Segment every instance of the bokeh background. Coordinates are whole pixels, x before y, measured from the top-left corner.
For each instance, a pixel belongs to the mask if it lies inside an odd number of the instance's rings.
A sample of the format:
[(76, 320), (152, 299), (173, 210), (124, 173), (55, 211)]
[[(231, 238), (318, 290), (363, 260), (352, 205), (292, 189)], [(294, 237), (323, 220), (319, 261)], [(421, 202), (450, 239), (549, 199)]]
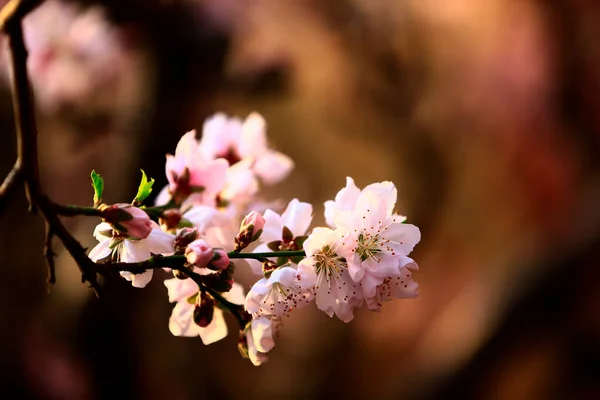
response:
[[(423, 238), (413, 254), (419, 265), (420, 297), (387, 303), (379, 314), (360, 309), (352, 323), (344, 324), (311, 307), (298, 311), (287, 323), (267, 364), (257, 369), (237, 354), (234, 320), (229, 320), (233, 333), (224, 341), (204, 347), (199, 339), (173, 338), (166, 327), (171, 308), (160, 278), (141, 291), (120, 280), (105, 282), (105, 296), (98, 300), (82, 283), (73, 262), (59, 250), (58, 283), (48, 289), (42, 252), (43, 222), (27, 213), (24, 195), (15, 199), (0, 223), (0, 392), (6, 398), (61, 399), (320, 399), (474, 398), (481, 399), (600, 399), (600, 72), (600, 3), (589, 0), (121, 0), (62, 2), (50, 0), (27, 18), (25, 30), (30, 51), (29, 66), (38, 108), (42, 178), (47, 191), (60, 203), (91, 204), (90, 170), (97, 169), (106, 179), (106, 201), (123, 201), (133, 197), (140, 167), (164, 185), (164, 155), (173, 151), (180, 136), (218, 110), (242, 117), (255, 110), (266, 116), (271, 145), (293, 157), (297, 167), (286, 182), (266, 191), (267, 198), (287, 201), (295, 197), (313, 203), (320, 223), (323, 201), (333, 197), (350, 175), (361, 185), (391, 179), (399, 189), (399, 210), (421, 228)], [(0, 54), (0, 173), (7, 174), (14, 161), (14, 130), (4, 42)], [(75, 219), (66, 222), (79, 240), (89, 246), (95, 245), (90, 232), (98, 221)], [(240, 269), (240, 282), (251, 285), (250, 276)]]

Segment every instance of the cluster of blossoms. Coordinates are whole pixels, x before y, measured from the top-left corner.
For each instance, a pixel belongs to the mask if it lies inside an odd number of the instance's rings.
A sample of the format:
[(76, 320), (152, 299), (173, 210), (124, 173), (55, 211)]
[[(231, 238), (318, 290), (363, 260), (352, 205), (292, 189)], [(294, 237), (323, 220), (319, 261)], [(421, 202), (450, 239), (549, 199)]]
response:
[[(96, 208), (104, 220), (93, 233), (100, 243), (88, 255), (97, 263), (125, 263), (120, 273), (136, 287), (144, 287), (151, 280), (154, 267), (164, 268), (174, 276), (164, 281), (170, 302), (176, 303), (169, 322), (169, 329), (176, 336), (199, 336), (206, 345), (227, 336), (227, 327), (223, 318), (223, 310), (234, 313), (240, 325), (239, 351), (256, 365), (265, 362), (284, 319), (294, 310), (315, 302), (318, 309), (347, 323), (353, 319), (354, 309), (365, 304), (370, 310), (379, 310), (383, 302), (396, 298), (408, 298), (418, 295), (418, 286), (411, 278), (418, 265), (408, 256), (420, 239), (420, 231), (416, 226), (405, 223), (406, 218), (394, 212), (398, 191), (391, 182), (374, 183), (360, 190), (350, 177), (334, 199), (325, 203), (325, 220), (328, 226), (310, 229), (313, 217), (313, 205), (293, 199), (280, 215), (255, 199), (260, 185), (277, 183), (289, 174), (294, 165), (290, 158), (270, 148), (266, 141), (265, 120), (254, 112), (243, 121), (218, 114), (205, 121), (200, 140), (192, 130), (181, 138), (174, 155), (167, 155), (166, 170), (168, 184), (160, 193), (153, 207), (139, 206), (149, 194), (153, 183), (144, 176), (133, 204), (106, 205), (101, 203), (102, 182), (95, 174)], [(241, 285), (234, 281), (235, 262), (246, 259), (238, 268), (250, 268), (258, 279), (245, 295)], [(259, 243), (251, 252), (242, 252), (253, 242)]]
[[(28, 70), (38, 105), (44, 112), (53, 113), (62, 108), (78, 106), (85, 102), (88, 106), (97, 106), (101, 93), (110, 97), (112, 103), (119, 97), (106, 89), (123, 86), (124, 77), (130, 75), (128, 66), (130, 56), (124, 38), (124, 33), (107, 19), (107, 12), (99, 5), (82, 7), (75, 3), (56, 0), (47, 0), (28, 15), (23, 22), (25, 39), (29, 55), (28, 60)], [(10, 62), (7, 49), (0, 44), (0, 83), (9, 81), (9, 68)]]

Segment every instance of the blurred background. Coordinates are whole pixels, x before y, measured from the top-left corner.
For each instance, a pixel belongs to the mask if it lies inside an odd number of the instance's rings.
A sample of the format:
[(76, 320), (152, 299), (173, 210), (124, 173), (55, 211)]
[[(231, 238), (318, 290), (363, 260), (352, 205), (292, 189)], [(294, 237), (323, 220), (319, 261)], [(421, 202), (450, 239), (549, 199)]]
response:
[[(312, 201), (320, 223), (324, 201), (333, 197), (351, 175), (360, 185), (392, 179), (399, 189), (399, 211), (421, 228), (423, 239), (412, 255), (419, 264), (420, 297), (385, 304), (380, 314), (360, 309), (352, 323), (344, 324), (309, 306), (288, 320), (268, 363), (257, 369), (238, 355), (234, 320), (229, 338), (207, 347), (198, 339), (172, 337), (167, 325), (171, 309), (162, 280), (156, 277), (144, 291), (119, 280), (105, 282), (105, 297), (96, 300), (68, 256), (58, 258), (58, 283), (48, 290), (42, 253), (43, 222), (27, 213), (24, 195), (15, 199), (0, 223), (0, 391), (8, 398), (57, 399), (254, 399), (373, 398), (600, 399), (600, 61), (600, 3), (583, 0), (326, 0), (110, 0), (69, 2), (48, 1), (25, 20), (26, 39), (30, 50), (29, 68), (38, 107), (41, 176), (49, 195), (61, 203), (90, 204), (93, 198), (88, 175), (93, 168), (105, 177), (107, 202), (126, 201), (134, 196), (140, 167), (165, 185), (164, 160), (182, 135), (217, 110), (242, 117), (255, 110), (266, 116), (271, 145), (295, 159), (296, 169), (284, 184), (265, 190), (269, 199)], [(16, 157), (5, 43), (0, 44), (0, 174), (7, 174)], [(70, 230), (87, 246), (95, 245), (91, 232), (98, 220), (68, 219)], [(248, 287), (251, 277), (240, 268), (240, 280)]]

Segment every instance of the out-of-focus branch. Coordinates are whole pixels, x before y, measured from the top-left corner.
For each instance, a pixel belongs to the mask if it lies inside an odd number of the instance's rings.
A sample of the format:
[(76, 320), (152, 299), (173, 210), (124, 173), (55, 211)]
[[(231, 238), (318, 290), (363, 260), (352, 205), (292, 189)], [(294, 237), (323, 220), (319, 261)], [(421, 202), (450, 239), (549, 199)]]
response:
[(0, 31), (6, 31), (12, 23), (20, 24), (22, 20), (28, 13), (32, 11), (44, 1), (42, 0), (10, 0), (0, 11)]
[(45, 194), (39, 180), (37, 136), (37, 130), (30, 83), (27, 73), (27, 52), (24, 41), (22, 25), (22, 20), (24, 16), (42, 2), (41, 0), (12, 0), (0, 12), (0, 29), (8, 38), (11, 61), (13, 105), (14, 110), (18, 152), (18, 157), (15, 167), (3, 185), (4, 191), (0, 203), (7, 201), (17, 183), (24, 183), (26, 193), (29, 203), (31, 212), (39, 211), (46, 224), (46, 231), (45, 254), (49, 268), (49, 282), (54, 283), (54, 255), (50, 246), (53, 237), (57, 237), (76, 262), (82, 274), (82, 281), (88, 282), (98, 296), (101, 288), (97, 280), (95, 265), (87, 256), (85, 250), (63, 225), (54, 209), (54, 204)]
[(17, 162), (9, 173), (0, 187), (0, 218), (2, 217), (9, 202), (16, 192), (16, 190), (23, 181), (22, 169), (20, 164), (21, 163)]

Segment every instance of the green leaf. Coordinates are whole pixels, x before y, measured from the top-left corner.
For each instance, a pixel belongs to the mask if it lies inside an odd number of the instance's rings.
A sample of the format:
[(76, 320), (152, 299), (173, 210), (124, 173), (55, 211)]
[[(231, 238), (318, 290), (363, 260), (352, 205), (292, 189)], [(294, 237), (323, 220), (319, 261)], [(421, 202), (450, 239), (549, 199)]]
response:
[(186, 300), (188, 304), (195, 305), (199, 294), (199, 292), (190, 297)]
[(97, 174), (94, 169), (91, 173), (92, 186), (94, 189), (94, 205), (96, 206), (102, 203), (102, 198), (104, 186), (104, 181), (102, 176), (98, 174)]
[(134, 205), (139, 205), (150, 195), (152, 191), (152, 187), (155, 181), (154, 179), (148, 180), (147, 176), (143, 170), (141, 170), (142, 174), (142, 178), (139, 186), (137, 194), (133, 202)]

